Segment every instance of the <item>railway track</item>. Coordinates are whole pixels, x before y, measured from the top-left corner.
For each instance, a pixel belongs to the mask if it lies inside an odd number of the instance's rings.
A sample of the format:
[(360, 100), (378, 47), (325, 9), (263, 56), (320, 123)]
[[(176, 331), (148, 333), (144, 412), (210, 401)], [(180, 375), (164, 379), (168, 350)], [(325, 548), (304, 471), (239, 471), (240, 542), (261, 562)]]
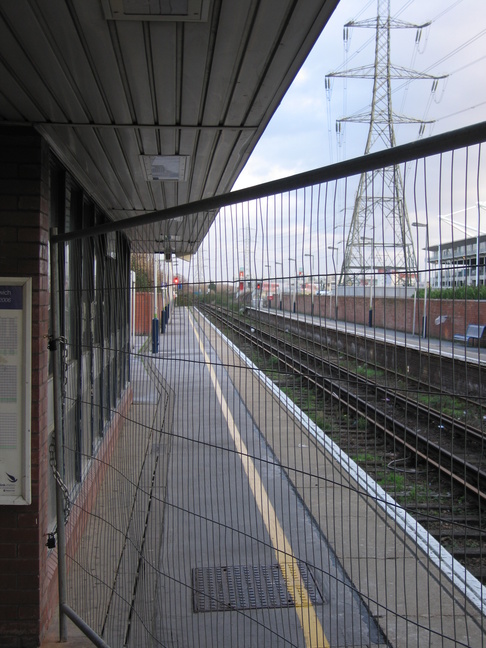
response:
[[(280, 387), (289, 390), (295, 402), (309, 400), (302, 395), (308, 391), (318, 396), (319, 403), (309, 415), (316, 414), (333, 440), (371, 475), (439, 541), (479, 579), (486, 583), (486, 524), (483, 520), (486, 503), (486, 471), (483, 466), (485, 437), (480, 429), (419, 401), (420, 388), (404, 390), (388, 373), (381, 381), (368, 375), (360, 375), (357, 364), (346, 362), (344, 367), (336, 354), (329, 353), (317, 339), (312, 343), (293, 332), (277, 331), (229, 310), (205, 306), (203, 311), (248, 354), (259, 353), (261, 369), (265, 370), (265, 358), (272, 358), (271, 370), (275, 372), (275, 361), (279, 362), (276, 376)], [(444, 404), (450, 405), (450, 395), (444, 395)]]

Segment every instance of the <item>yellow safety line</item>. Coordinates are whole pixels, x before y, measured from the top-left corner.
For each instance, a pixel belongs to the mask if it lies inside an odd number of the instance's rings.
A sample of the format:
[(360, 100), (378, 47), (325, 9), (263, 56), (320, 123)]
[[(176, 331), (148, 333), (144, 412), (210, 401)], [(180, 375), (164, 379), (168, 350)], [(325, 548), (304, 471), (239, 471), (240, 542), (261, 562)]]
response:
[(322, 626), (310, 599), (290, 544), (283, 530), (253, 461), (250, 457), (246, 446), (242, 439), (223, 394), (218, 380), (191, 316), (191, 325), (206, 363), (224, 417), (245, 471), (256, 503), (260, 512), (272, 542), (276, 556), (288, 589), (295, 603), (296, 610), (308, 648), (331, 648), (324, 632)]

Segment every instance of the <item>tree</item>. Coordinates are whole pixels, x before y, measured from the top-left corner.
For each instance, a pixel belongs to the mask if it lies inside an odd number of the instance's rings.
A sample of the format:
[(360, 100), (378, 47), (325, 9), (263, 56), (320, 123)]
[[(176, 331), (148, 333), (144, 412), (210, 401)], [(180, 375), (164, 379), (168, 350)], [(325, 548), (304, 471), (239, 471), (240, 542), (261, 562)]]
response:
[[(155, 258), (154, 254), (148, 253), (131, 253), (131, 270), (135, 272), (136, 278), (136, 289), (153, 289), (154, 277), (154, 262)], [(157, 266), (157, 276), (156, 280), (159, 287), (164, 283), (164, 275), (159, 263)]]

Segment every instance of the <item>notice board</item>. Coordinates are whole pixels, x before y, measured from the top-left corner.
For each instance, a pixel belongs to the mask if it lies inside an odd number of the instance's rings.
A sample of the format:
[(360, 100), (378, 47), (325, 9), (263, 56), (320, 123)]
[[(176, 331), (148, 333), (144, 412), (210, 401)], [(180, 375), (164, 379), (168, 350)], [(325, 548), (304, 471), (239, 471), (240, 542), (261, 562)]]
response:
[(0, 505), (31, 504), (31, 346), (32, 324), (32, 282), (30, 278), (10, 278), (0, 277)]

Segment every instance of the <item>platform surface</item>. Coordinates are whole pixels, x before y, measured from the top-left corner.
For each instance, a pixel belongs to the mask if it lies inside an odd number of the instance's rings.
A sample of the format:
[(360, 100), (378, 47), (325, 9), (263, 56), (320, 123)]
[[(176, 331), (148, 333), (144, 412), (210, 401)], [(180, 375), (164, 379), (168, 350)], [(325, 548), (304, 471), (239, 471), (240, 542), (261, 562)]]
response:
[[(360, 480), (339, 453), (327, 443), (321, 431), (313, 429), (308, 420), (198, 313), (176, 308), (158, 351), (149, 359), (175, 397), (172, 436), (168, 467), (168, 491), (163, 527), (151, 529), (160, 545), (157, 585), (153, 600), (146, 603), (154, 606), (154, 646), (189, 648), (296, 646), (304, 648), (356, 646), (407, 648), (484, 645), (484, 618), (468, 597), (462, 583), (453, 584), (450, 573), (431, 559), (432, 549), (418, 542)], [(70, 625), (68, 646), (75, 648), (92, 644)], [(57, 645), (54, 623), (42, 648)], [(144, 397), (144, 389), (133, 385), (139, 399)]]

